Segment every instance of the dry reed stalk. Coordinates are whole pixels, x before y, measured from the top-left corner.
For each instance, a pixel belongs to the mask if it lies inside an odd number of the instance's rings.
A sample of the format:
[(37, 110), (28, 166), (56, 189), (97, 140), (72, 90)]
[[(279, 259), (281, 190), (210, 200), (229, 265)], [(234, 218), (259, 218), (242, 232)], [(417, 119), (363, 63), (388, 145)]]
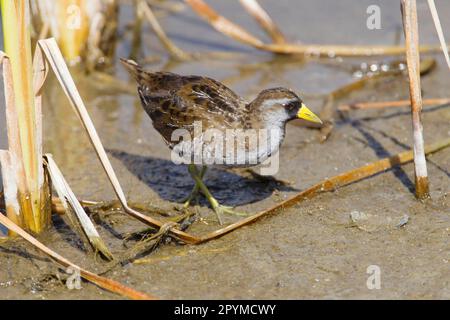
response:
[(192, 57), (177, 46), (170, 40), (159, 23), (152, 10), (145, 0), (138, 0), (138, 6), (137, 10), (142, 12), (147, 19), (156, 35), (172, 57), (179, 60), (190, 60)]
[[(343, 104), (338, 106), (338, 111), (364, 110), (369, 109), (376, 109), (393, 108), (411, 106), (411, 100), (397, 100), (393, 101), (359, 102), (348, 104)], [(450, 103), (450, 98), (435, 98), (433, 99), (424, 99), (422, 102), (423, 106), (444, 105)]]
[(89, 0), (85, 7), (88, 14), (90, 26), (89, 29), (89, 35), (87, 39), (87, 51), (85, 55), (84, 54), (88, 69), (93, 70), (96, 66), (105, 65), (110, 65), (116, 49), (119, 12), (119, 5), (118, 0), (97, 0), (95, 1)]
[(113, 280), (97, 275), (82, 268), (68, 260), (44, 245), (21, 228), (5, 216), (0, 213), (0, 223), (9, 230), (19, 235), (24, 239), (53, 259), (61, 265), (67, 268), (70, 267), (74, 270), (80, 270), (80, 276), (90, 282), (95, 284), (101, 288), (131, 299), (142, 300), (155, 300), (157, 298), (125, 286)]
[[(67, 66), (55, 40), (53, 38), (39, 41), (37, 50), (41, 50), (54, 73), (67, 97), (82, 123), (87, 133), (91, 143), (96, 153), (125, 212), (135, 218), (144, 223), (156, 228), (161, 228), (164, 223), (143, 214), (131, 208), (128, 204), (125, 195), (113, 168), (110, 162), (96, 130), (73, 80)], [(198, 242), (198, 238), (189, 234), (174, 228), (169, 229), (172, 236), (188, 243), (193, 243)]]
[(51, 206), (49, 199), (50, 192), (46, 176), (43, 171), (42, 154), (41, 111), (36, 102), (32, 76), (33, 70), (31, 55), (30, 27), (28, 2), (24, 0), (11, 1), (2, 0), (1, 3), (5, 50), (7, 55), (0, 53), (3, 67), (3, 73), (5, 88), (9, 151), (13, 154), (11, 157), (18, 160), (16, 181), (18, 190), (17, 196), (20, 204), (20, 213), (23, 217), (21, 226), (34, 233), (40, 233), (50, 225)]
[[(262, 41), (238, 25), (232, 22), (219, 14), (209, 6), (202, 0), (183, 0), (199, 15), (207, 21), (218, 31), (240, 42), (254, 47), (258, 49), (281, 54), (290, 54), (313, 55), (329, 57), (342, 56), (363, 56), (386, 55), (400, 55), (404, 54), (405, 48), (401, 46), (359, 46), (337, 45), (307, 45), (288, 43), (276, 44), (266, 44)], [(419, 48), (421, 52), (432, 52), (440, 50), (439, 46), (423, 46)]]
[(269, 15), (260, 5), (256, 0), (240, 0), (240, 2), (244, 7), (255, 19), (262, 27), (271, 38), (274, 43), (282, 44), (287, 42), (286, 39), (281, 31), (278, 27), (273, 21)]
[[(7, 217), (16, 224), (23, 225), (23, 217), (20, 213), (20, 206), (17, 195), (18, 193), (18, 188), (16, 180), (19, 171), (18, 164), (17, 160), (11, 152), (4, 150), (0, 150), (0, 162), (1, 168), (4, 193), (3, 196), (4, 196), (5, 208)], [(14, 236), (10, 231), (8, 236)]]
[(50, 5), (56, 9), (56, 16), (58, 23), (58, 31), (52, 30), (52, 35), (55, 33), (62, 51), (67, 60), (71, 63), (75, 63), (81, 60), (82, 53), (86, 49), (86, 44), (89, 34), (89, 18), (85, 8), (85, 4), (86, 0), (60, 0)]
[(50, 25), (48, 23), (44, 23), (40, 31), (37, 40), (38, 38), (38, 40), (47, 38), (50, 31)]
[(102, 239), (73, 192), (50, 154), (46, 154), (45, 156), (46, 167), (54, 187), (70, 220), (72, 225), (84, 240), (85, 236), (87, 241), (94, 250), (94, 252), (100, 252), (107, 260), (111, 260), (115, 259)]
[[(48, 32), (51, 36), (56, 38), (60, 46), (64, 56), (70, 63), (75, 63), (85, 59), (89, 70), (98, 64), (102, 64), (107, 63), (114, 53), (115, 49), (115, 41), (117, 29), (118, 9), (119, 8), (117, 0), (36, 0), (31, 2), (33, 17), (33, 24), (36, 29), (44, 32), (48, 25)], [(39, 40), (43, 38), (41, 33)]]
[[(262, 211), (223, 228), (212, 232), (202, 237), (200, 243), (203, 243), (215, 239), (233, 231), (243, 226), (250, 224), (254, 222), (262, 217), (270, 215), (291, 207), (305, 200), (310, 199), (322, 193), (333, 191), (341, 187), (357, 182), (374, 175), (390, 169), (395, 166), (407, 163), (413, 160), (413, 151), (405, 151), (392, 157), (383, 159), (333, 177), (323, 181), (266, 210)], [(425, 153), (428, 154), (434, 153), (450, 146), (450, 139), (446, 139), (430, 145), (425, 148)]]
[(408, 70), (410, 93), (412, 117), (414, 152), (415, 175), (416, 195), (417, 199), (425, 199), (429, 197), (429, 185), (427, 171), (426, 160), (424, 151), (423, 130), (421, 120), (422, 102), (420, 76), (420, 72), (419, 40), (417, 15), (416, 0), (401, 0), (403, 21), (405, 37), (406, 51)]

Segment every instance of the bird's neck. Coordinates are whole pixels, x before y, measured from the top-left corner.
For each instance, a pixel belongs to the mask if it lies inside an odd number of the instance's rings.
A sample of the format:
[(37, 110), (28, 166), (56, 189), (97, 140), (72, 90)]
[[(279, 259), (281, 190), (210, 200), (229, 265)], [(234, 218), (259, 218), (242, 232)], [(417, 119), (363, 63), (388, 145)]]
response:
[(249, 111), (252, 115), (253, 119), (255, 119), (254, 123), (259, 123), (259, 128), (270, 129), (280, 129), (284, 131), (286, 124), (286, 122), (290, 119), (282, 105), (285, 102), (283, 98), (274, 99), (256, 100), (251, 103), (249, 107)]

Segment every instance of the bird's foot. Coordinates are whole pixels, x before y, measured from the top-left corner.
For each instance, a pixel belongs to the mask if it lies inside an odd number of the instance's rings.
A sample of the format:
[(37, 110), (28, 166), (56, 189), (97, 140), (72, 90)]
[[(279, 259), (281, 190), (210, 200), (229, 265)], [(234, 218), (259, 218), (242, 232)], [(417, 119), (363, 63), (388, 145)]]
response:
[(212, 198), (213, 199), (209, 199), (212, 207), (216, 214), (220, 225), (224, 224), (222, 218), (223, 214), (229, 214), (239, 216), (248, 216), (248, 214), (244, 212), (241, 212), (235, 211), (233, 207), (229, 206), (220, 205), (216, 199)]
[(192, 190), (191, 194), (186, 198), (183, 201), (183, 209), (187, 209), (191, 204), (194, 200), (198, 201), (199, 194), (198, 190)]

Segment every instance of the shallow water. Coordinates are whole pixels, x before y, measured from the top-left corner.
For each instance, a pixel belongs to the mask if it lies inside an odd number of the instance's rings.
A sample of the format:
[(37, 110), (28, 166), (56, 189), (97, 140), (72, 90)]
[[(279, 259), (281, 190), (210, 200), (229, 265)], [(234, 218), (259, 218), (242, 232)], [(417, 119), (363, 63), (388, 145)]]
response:
[[(147, 257), (147, 262), (114, 269), (108, 276), (137, 289), (167, 298), (450, 298), (449, 276), (450, 184), (450, 150), (446, 149), (429, 158), (432, 199), (424, 204), (415, 201), (411, 189), (414, 176), (411, 164), (323, 195), (209, 243), (199, 246), (164, 245)], [(218, 199), (228, 205), (239, 206), (240, 211), (257, 212), (323, 179), (407, 149), (412, 143), (408, 108), (372, 111), (355, 111), (348, 115), (352, 121), (339, 121), (329, 140), (322, 144), (318, 142), (318, 132), (298, 125), (290, 125), (280, 156), (281, 167), (275, 178), (290, 181), (292, 185), (284, 186), (276, 181), (260, 182), (245, 172), (213, 170), (207, 175), (207, 184)], [(320, 111), (326, 94), (353, 80), (352, 74), (342, 67), (386, 58), (307, 59), (276, 57), (237, 43), (216, 32), (187, 8), (161, 20), (169, 36), (186, 51), (227, 51), (240, 53), (236, 58), (178, 63), (171, 61), (147, 26), (144, 35), (144, 55), (162, 55), (161, 63), (148, 65), (149, 69), (210, 76), (224, 82), (244, 97), (251, 99), (263, 88), (278, 86), (290, 87), (301, 94), (311, 109)], [(79, 89), (129, 200), (136, 202), (147, 202), (169, 210), (190, 192), (192, 184), (185, 167), (172, 165), (169, 151), (141, 107), (136, 95), (122, 92), (113, 86), (73, 70)], [(394, 44), (402, 29), (397, 1), (327, 1), (285, 1), (260, 1), (291, 41), (322, 44)], [(51, 152), (79, 199), (114, 200), (114, 195), (78, 119), (51, 76), (47, 83), (44, 109), (45, 151)], [(57, 281), (45, 278), (46, 274), (58, 273), (54, 265), (42, 259), (41, 255), (21, 241), (0, 245), (0, 277), (0, 290), (3, 298), (118, 298), (86, 283), (80, 291), (69, 291)], [(42, 241), (73, 261), (94, 271), (103, 266), (81, 250), (76, 236), (71, 233), (59, 217), (55, 217), (55, 230), (42, 237)], [(407, 77), (396, 77), (367, 87), (337, 102), (408, 99)], [(99, 216), (98, 229), (114, 253), (123, 251), (121, 235), (145, 226), (118, 212)], [(442, 107), (424, 113), (425, 140), (429, 143), (450, 136), (450, 108)], [(439, 54), (435, 54), (439, 67), (422, 80), (424, 97), (448, 97), (449, 72)], [(225, 15), (261, 37), (266, 37), (236, 1), (207, 1)], [(420, 34), (422, 43), (438, 43), (425, 1), (419, 3)], [(197, 234), (218, 228), (214, 215), (202, 200), (200, 211), (201, 220), (188, 229)], [(382, 29), (373, 31), (365, 27), (367, 5), (380, 4), (382, 17)], [(379, 265), (382, 277), (381, 290), (369, 290), (366, 285), (369, 265)], [(369, 227), (352, 223), (349, 215), (355, 210), (369, 217)], [(127, 56), (130, 46), (130, 34), (126, 33), (117, 50), (117, 57)], [(450, 21), (450, 3), (437, 0), (442, 21)], [(128, 82), (128, 76), (118, 64), (112, 72), (120, 80)], [(394, 226), (405, 214), (409, 216), (409, 222), (402, 229)], [(131, 17), (128, 6), (122, 13), (122, 29)], [(227, 222), (235, 221), (237, 217), (226, 217)]]

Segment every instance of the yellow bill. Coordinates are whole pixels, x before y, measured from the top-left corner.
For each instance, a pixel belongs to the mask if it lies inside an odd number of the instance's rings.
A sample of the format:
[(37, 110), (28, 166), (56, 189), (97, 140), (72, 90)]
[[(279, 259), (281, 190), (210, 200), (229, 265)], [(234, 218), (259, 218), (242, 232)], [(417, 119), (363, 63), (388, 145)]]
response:
[(309, 121), (316, 123), (323, 124), (323, 123), (317, 115), (316, 115), (310, 110), (302, 103), (301, 107), (298, 112), (297, 115), (297, 117)]

